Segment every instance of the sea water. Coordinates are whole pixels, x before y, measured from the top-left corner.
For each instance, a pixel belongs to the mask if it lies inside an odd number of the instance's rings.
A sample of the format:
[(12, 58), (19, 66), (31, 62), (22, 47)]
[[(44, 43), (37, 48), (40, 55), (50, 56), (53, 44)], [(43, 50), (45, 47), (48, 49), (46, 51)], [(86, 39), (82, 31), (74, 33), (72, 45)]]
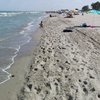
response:
[(37, 26), (39, 22), (45, 15), (45, 13), (43, 12), (29, 12), (23, 11), (25, 12), (21, 11), (1, 11), (0, 14), (0, 84), (4, 83), (5, 82), (10, 79), (11, 74), (7, 72), (7, 68), (8, 70), (12, 65), (14, 63), (14, 59), (17, 55), (21, 47), (25, 44), (29, 43), (31, 39), (31, 35), (37, 27)]

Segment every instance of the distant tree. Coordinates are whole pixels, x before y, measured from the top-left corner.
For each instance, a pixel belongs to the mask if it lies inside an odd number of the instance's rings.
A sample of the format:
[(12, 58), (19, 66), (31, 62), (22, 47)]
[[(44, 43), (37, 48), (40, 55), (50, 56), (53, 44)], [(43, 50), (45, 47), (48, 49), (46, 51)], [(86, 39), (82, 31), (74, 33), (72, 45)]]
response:
[(99, 10), (100, 10), (100, 2), (95, 2), (97, 3), (93, 3), (91, 4), (92, 8), (92, 9)]
[(89, 6), (87, 5), (82, 7), (82, 11), (89, 11)]

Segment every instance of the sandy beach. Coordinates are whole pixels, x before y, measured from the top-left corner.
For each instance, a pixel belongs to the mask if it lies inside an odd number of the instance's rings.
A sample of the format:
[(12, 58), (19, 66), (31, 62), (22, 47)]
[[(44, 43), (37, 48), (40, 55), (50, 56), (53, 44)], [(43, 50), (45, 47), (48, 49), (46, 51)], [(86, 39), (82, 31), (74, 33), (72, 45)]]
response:
[(37, 46), (36, 45), (34, 49), (32, 48), (32, 52), (21, 58), (14, 64), (10, 70), (11, 73), (15, 75), (15, 77), (12, 77), (9, 81), (4, 84), (1, 85), (0, 88), (0, 100), (99, 100), (100, 98), (100, 85), (99, 87), (100, 81), (100, 28), (71, 28), (73, 32), (63, 32), (63, 30), (69, 27), (77, 26), (85, 22), (90, 25), (93, 25), (100, 26), (100, 22), (98, 20), (100, 19), (100, 15), (86, 14), (83, 15), (85, 16), (79, 15), (73, 17), (75, 18), (64, 18), (64, 16), (60, 15), (56, 15), (56, 17), (48, 17), (43, 20), (43, 28), (40, 28), (36, 37), (32, 39), (37, 39), (39, 42)]
[[(85, 14), (84, 16), (81, 15), (75, 16), (71, 19), (64, 18), (63, 16), (59, 16), (48, 18), (43, 21), (44, 25), (43, 30), (44, 32), (41, 38), (40, 44), (36, 49), (34, 54), (33, 57), (32, 63), (28, 69), (27, 73), (25, 77), (25, 81), (21, 91), (18, 96), (18, 100), (99, 100), (100, 98), (100, 85), (99, 87), (100, 81), (100, 75), (99, 77), (100, 71), (100, 42), (100, 29), (98, 28), (74, 28), (73, 27), (72, 32), (63, 32), (63, 30), (67, 27), (72, 27), (75, 25), (79, 25), (85, 22), (88, 24), (93, 24), (93, 20), (95, 20), (95, 24), (100, 27), (100, 22), (98, 22), (98, 19), (100, 19), (100, 16), (98, 15)], [(95, 19), (91, 18), (95, 16)], [(87, 23), (90, 22), (92, 23)]]

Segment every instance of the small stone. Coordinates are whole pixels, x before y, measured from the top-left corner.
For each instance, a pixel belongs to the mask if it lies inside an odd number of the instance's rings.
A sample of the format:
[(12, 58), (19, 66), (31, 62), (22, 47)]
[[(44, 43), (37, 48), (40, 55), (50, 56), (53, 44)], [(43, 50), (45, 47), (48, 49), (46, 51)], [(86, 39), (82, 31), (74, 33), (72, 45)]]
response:
[(38, 94), (42, 91), (41, 90), (38, 86), (38, 88), (35, 88), (37, 87), (33, 88), (37, 90), (37, 94)]
[(70, 77), (68, 80), (71, 81)]
[(47, 58), (44, 58), (43, 61), (46, 62), (47, 60)]
[(32, 69), (32, 65), (31, 64), (30, 69)]
[(48, 86), (51, 90), (51, 86), (50, 83), (46, 83), (47, 84), (45, 84), (47, 88)]
[(73, 88), (73, 86), (70, 87)]
[(61, 79), (59, 78), (56, 80), (59, 82), (61, 82)]
[(90, 91), (94, 92), (95, 90), (94, 86)]
[(43, 49), (43, 54), (45, 54), (45, 51)]
[(67, 63), (68, 63), (68, 61), (64, 62)]
[(27, 82), (29, 81), (29, 77), (27, 77), (25, 78)]
[(67, 71), (69, 71), (69, 68), (66, 68)]
[(57, 64), (52, 64), (55, 66)]
[(36, 62), (39, 63), (39, 61)]
[(86, 88), (83, 88), (83, 90), (87, 95), (88, 93), (88, 92)]
[(85, 87), (83, 84), (82, 87)]
[(49, 55), (48, 58), (49, 59), (50, 59)]
[(93, 76), (90, 76), (90, 78), (95, 79)]
[(30, 85), (27, 85), (30, 90), (32, 89), (32, 84), (28, 84)]
[(59, 84), (55, 83), (56, 86), (59, 86), (57, 85)]
[(59, 62), (59, 60), (56, 61)]
[(38, 57), (41, 58), (41, 56)]
[(81, 82), (80, 78), (79, 81), (80, 82)]
[(11, 75), (11, 77), (16, 77), (13, 75)]
[(37, 71), (39, 69), (36, 68), (33, 70)]
[(69, 76), (65, 75), (65, 79), (66, 78)]
[(76, 92), (78, 92), (78, 89), (76, 89)]
[(67, 49), (64, 47), (62, 47), (62, 49)]
[(70, 94), (68, 100), (73, 100), (73, 98)]
[(72, 59), (76, 62), (78, 62), (78, 60), (74, 58)]
[(43, 66), (42, 63), (41, 66)]
[(58, 66), (63, 70), (64, 68), (62, 66)]
[(67, 60), (65, 63), (70, 64)]
[(98, 94), (98, 98), (100, 98), (100, 94)]
[(84, 70), (84, 68), (80, 68), (83, 70)]
[(47, 94), (50, 92), (46, 91), (44, 92)]
[(85, 81), (82, 82), (86, 85), (88, 83)]

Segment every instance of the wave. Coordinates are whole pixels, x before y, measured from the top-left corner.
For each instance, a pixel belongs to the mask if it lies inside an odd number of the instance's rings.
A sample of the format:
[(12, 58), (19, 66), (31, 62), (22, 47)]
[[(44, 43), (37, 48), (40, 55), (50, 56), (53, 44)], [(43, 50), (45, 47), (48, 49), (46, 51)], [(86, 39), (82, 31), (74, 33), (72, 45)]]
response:
[[(26, 36), (25, 32), (31, 28), (32, 24), (32, 22), (31, 22), (27, 24), (28, 26), (24, 28), (25, 29), (21, 31), (20, 34), (22, 34), (26, 37), (25, 38), (27, 37), (27, 41), (24, 42), (17, 47), (16, 48), (12, 47), (7, 47), (7, 48), (11, 49), (15, 49), (16, 51), (12, 57), (9, 59), (11, 59), (11, 63), (7, 66), (5, 67), (7, 68), (0, 68), (0, 70), (6, 74), (8, 75), (6, 76), (7, 78), (3, 80), (5, 81), (0, 82), (0, 84), (2, 84), (8, 81), (9, 79), (10, 81), (11, 75), (9, 72), (6, 71), (11, 68), (11, 67), (14, 63), (14, 61), (16, 57), (17, 56), (19, 51), (21, 47), (22, 46), (30, 42), (32, 38), (27, 34)], [(6, 50), (6, 47), (5, 47), (0, 46), (0, 48), (5, 48)]]
[(23, 13), (30, 14), (37, 14), (41, 12), (35, 11), (27, 11)]
[(37, 14), (41, 12), (36, 12), (28, 11), (24, 11), (22, 12), (0, 12), (0, 17), (10, 17), (22, 14)]
[(21, 12), (14, 12), (16, 13), (12, 12), (0, 12), (0, 17), (8, 17), (15, 16), (21, 14), (23, 13)]
[(33, 25), (34, 21), (29, 22), (26, 26), (27, 27), (24, 27), (20, 33), (21, 34), (23, 34), (25, 36), (29, 35), (29, 31), (28, 33), (27, 31), (31, 30), (32, 27), (33, 30), (34, 24)]
[[(17, 55), (18, 51), (19, 53), (20, 47), (19, 45), (19, 48), (17, 48), (15, 53), (13, 54), (15, 55), (10, 58), (12, 62), (5, 68), (0, 68), (2, 71), (3, 72), (7, 74), (8, 75), (6, 80), (5, 80), (1, 82), (0, 83), (1, 84), (2, 84), (9, 80), (11, 76), (11, 74), (6, 71), (7, 69), (12, 68), (10, 67), (14, 64), (14, 60)], [(10, 47), (9, 47), (9, 49), (15, 49)], [(4, 46), (3, 48), (5, 48)]]
[(10, 67), (14, 64), (14, 60), (17, 55), (17, 53), (16, 51), (16, 55), (15, 55), (11, 58), (12, 62), (12, 63), (8, 65), (5, 69), (1, 69), (4, 73), (8, 74), (7, 79), (1, 82), (0, 83), (1, 84), (2, 84), (9, 80), (11, 76), (11, 74), (6, 71), (7, 69), (12, 68)]
[[(2, 82), (0, 82), (0, 84), (2, 84), (9, 80), (10, 80), (11, 74), (6, 71), (8, 69), (14, 64), (14, 60), (16, 56), (17, 56), (19, 51), (22, 46), (28, 43), (32, 40), (31, 34), (38, 28), (38, 25), (40, 22), (44, 17), (44, 15), (42, 15), (42, 16), (37, 18), (36, 21), (33, 20), (28, 23), (27, 24), (24, 28), (20, 31), (18, 36), (22, 36), (25, 37), (21, 39), (24, 41), (20, 42), (18, 41), (20, 44), (21, 42), (21, 44), (14, 47), (12, 44), (11, 47), (8, 48), (15, 49), (16, 51), (12, 57), (11, 56), (11, 61), (12, 61), (6, 68), (2, 69), (1, 69), (4, 73), (8, 74), (7, 79)], [(26, 13), (41, 13), (39, 12), (14, 12), (16, 13), (12, 12), (14, 13), (10, 12), (4, 13), (5, 12), (0, 12), (0, 15), (5, 16), (15, 16), (19, 14)], [(12, 39), (14, 37), (8, 37), (10, 38), (6, 38), (8, 39)], [(0, 40), (1, 42), (5, 40), (3, 39)]]
[[(3, 72), (7, 74), (7, 79), (1, 82), (0, 83), (1, 84), (2, 84), (8, 81), (9, 79), (10, 81), (11, 74), (6, 71), (11, 68), (11, 67), (14, 63), (15, 59), (18, 54), (19, 50), (20, 50), (21, 46), (25, 45), (25, 44), (30, 42), (32, 38), (30, 36), (29, 38), (26, 42), (26, 43), (21, 44), (17, 49), (16, 47), (16, 51), (14, 54), (15, 55), (10, 58), (11, 59), (11, 63), (5, 68), (0, 68), (2, 71)], [(9, 47), (11, 49), (15, 49), (15, 48)], [(4, 48), (5, 48), (5, 47), (4, 46)]]

